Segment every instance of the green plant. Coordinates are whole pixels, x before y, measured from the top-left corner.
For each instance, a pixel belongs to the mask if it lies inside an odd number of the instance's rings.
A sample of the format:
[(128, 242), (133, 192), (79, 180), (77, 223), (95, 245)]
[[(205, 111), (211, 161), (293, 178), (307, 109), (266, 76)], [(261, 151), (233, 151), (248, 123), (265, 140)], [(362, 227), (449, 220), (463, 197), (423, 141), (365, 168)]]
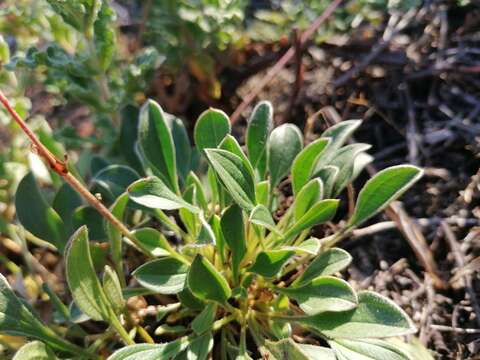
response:
[[(273, 0), (270, 8), (258, 10), (254, 15), (254, 18), (250, 21), (247, 33), (251, 39), (259, 41), (277, 41), (280, 36), (286, 35), (282, 30), (295, 27), (300, 29), (304, 29), (321, 14), (330, 3), (330, 1), (324, 0), (308, 0), (304, 1), (292, 0)], [(344, 6), (338, 8), (327, 24), (318, 31), (316, 37), (319, 42), (327, 40), (336, 34), (347, 33), (351, 32), (364, 23), (370, 23), (374, 25), (379, 25), (384, 19), (385, 15), (391, 12), (403, 12), (420, 5), (417, 0), (405, 1), (379, 0), (361, 0), (359, 1), (348, 1), (344, 2)]]
[(192, 75), (205, 87), (210, 97), (219, 98), (221, 94), (221, 86), (217, 76), (220, 65), (229, 65), (228, 61), (223, 60), (228, 51), (242, 45), (244, 34), (242, 23), (244, 19), (244, 11), (247, 2), (243, 0), (200, 1), (194, 0), (167, 0), (151, 2), (146, 8), (148, 12), (144, 35), (145, 41), (155, 47), (165, 58), (165, 68), (176, 75), (187, 67)]
[[(376, 214), (397, 198), (421, 176), (422, 170), (410, 165), (395, 166), (381, 171), (362, 187), (352, 214), (345, 222), (340, 221), (344, 211), (338, 198), (371, 159), (365, 152), (370, 147), (365, 144), (343, 145), (361, 122), (356, 120), (344, 121), (326, 130), (321, 137), (304, 147), (301, 131), (292, 124), (284, 124), (272, 130), (273, 109), (269, 102), (261, 102), (255, 108), (246, 129), (246, 153), (232, 135), (228, 115), (212, 108), (199, 115), (194, 131), (196, 149), (192, 148), (181, 120), (167, 114), (154, 101), (148, 100), (140, 110), (137, 149), (148, 177), (142, 178), (126, 166), (103, 164), (93, 176), (90, 187), (109, 203), (111, 213), (134, 229), (124, 238), (125, 231), (112, 221), (101, 223), (97, 214), (92, 214), (75, 192), (62, 186), (51, 204), (44, 199), (31, 174), (26, 176), (19, 185), (16, 204), (19, 219), (27, 231), (64, 251), (66, 277), (73, 301), (69, 309), (54, 292), (47, 292), (59, 316), (55, 326), (46, 327), (32, 310), (15, 296), (4, 278), (0, 277), (0, 332), (38, 339), (20, 350), (24, 357), (41, 352), (45, 358), (69, 355), (98, 359), (98, 350), (112, 354), (108, 359), (207, 359), (211, 353), (214, 359), (250, 359), (259, 357), (273, 359), (413, 359), (409, 349), (384, 339), (415, 333), (415, 329), (405, 312), (385, 297), (369, 291), (356, 292), (348, 283), (336, 275), (351, 263), (351, 255), (334, 245), (353, 229)], [(142, 320), (126, 303), (135, 296), (146, 296), (151, 302), (162, 298), (162, 305), (155, 308), (153, 321)], [(104, 334), (91, 341), (84, 336), (74, 313), (81, 311), (84, 320), (102, 321), (110, 325)], [(129, 275), (125, 264), (139, 264), (127, 255), (123, 242), (140, 251), (135, 258), (146, 259)], [(68, 337), (81, 337), (83, 349), (69, 341)], [(111, 340), (116, 333), (126, 346), (120, 348)], [(325, 236), (319, 238), (309, 236), (313, 226)], [(293, 204), (287, 202), (289, 182), (293, 196)], [(141, 287), (129, 286), (130, 275)], [(134, 344), (137, 336), (147, 343)], [(102, 244), (108, 240), (108, 253)], [(67, 172), (76, 172), (71, 165)]]
[[(151, 47), (145, 47), (132, 54), (125, 55), (121, 48), (122, 42), (116, 22), (116, 13), (108, 0), (93, 0), (63, 1), (59, 0), (33, 1), (23, 0), (19, 5), (13, 4), (4, 10), (4, 19), (14, 18), (17, 26), (13, 27), (10, 21), (0, 22), (0, 28), (4, 27), (6, 32), (16, 37), (21, 45), (4, 68), (19, 74), (36, 75), (47, 91), (55, 96), (58, 103), (83, 104), (90, 108), (96, 131), (87, 137), (78, 135), (70, 123), (64, 123), (56, 135), (69, 147), (83, 145), (88, 142), (95, 145), (102, 145), (109, 151), (115, 144), (121, 122), (120, 108), (126, 103), (136, 103), (137, 99), (144, 100), (143, 89), (147, 88), (146, 78), (161, 64), (162, 59), (157, 51)], [(16, 36), (16, 28), (20, 28), (27, 34)], [(25, 41), (24, 38), (36, 40)]]

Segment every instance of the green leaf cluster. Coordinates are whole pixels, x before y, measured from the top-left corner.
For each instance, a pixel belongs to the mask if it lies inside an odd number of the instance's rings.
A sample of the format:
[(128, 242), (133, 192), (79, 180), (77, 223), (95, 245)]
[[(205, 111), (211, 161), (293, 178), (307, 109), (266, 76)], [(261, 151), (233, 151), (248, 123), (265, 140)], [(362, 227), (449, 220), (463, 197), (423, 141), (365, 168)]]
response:
[[(212, 352), (226, 359), (250, 359), (255, 353), (274, 359), (412, 359), (405, 349), (386, 339), (414, 333), (415, 329), (406, 313), (390, 300), (371, 291), (356, 291), (340, 274), (353, 260), (348, 253), (335, 245), (353, 229), (377, 214), (418, 180), (423, 171), (413, 166), (403, 165), (384, 169), (364, 184), (358, 196), (354, 212), (349, 218), (342, 206), (342, 195), (348, 185), (352, 185), (366, 164), (367, 144), (346, 144), (349, 137), (362, 123), (357, 120), (345, 121), (329, 128), (315, 141), (305, 145), (301, 131), (295, 125), (286, 124), (273, 128), (273, 107), (267, 102), (257, 104), (248, 122), (245, 148), (232, 135), (228, 116), (220, 110), (210, 109), (201, 114), (194, 129), (192, 145), (182, 121), (164, 112), (156, 102), (148, 100), (138, 112), (138, 127), (134, 143), (139, 169), (108, 163), (100, 158), (93, 158), (91, 188), (100, 193), (116, 218), (134, 228), (128, 239), (111, 223), (102, 222), (93, 209), (87, 207), (67, 188), (61, 187), (50, 206), (31, 173), (20, 182), (16, 203), (19, 220), (27, 230), (65, 252), (65, 273), (75, 309), (88, 319), (106, 323), (127, 346), (113, 353), (109, 359), (167, 358), (207, 359)], [(47, 349), (37, 344), (24, 352), (73, 351), (67, 344), (65, 349), (45, 335), (44, 325), (18, 300), (2, 278), (0, 328), (7, 333), (21, 333), (44, 342)], [(163, 299), (167, 305), (156, 308), (156, 330), (151, 333), (157, 341), (169, 334), (171, 341), (157, 344), (133, 344), (142, 338), (151, 340), (143, 327), (132, 327), (127, 298), (144, 295), (148, 301)], [(296, 343), (291, 336), (293, 330), (322, 340), (325, 345)], [(293, 197), (292, 206), (280, 213), (285, 188), (291, 186)], [(60, 300), (55, 300), (66, 321), (74, 321)], [(19, 322), (13, 321), (6, 309), (15, 306)], [(142, 263), (129, 261), (130, 251), (137, 251)], [(63, 221), (65, 214), (74, 214), (72, 222)], [(321, 237), (311, 237), (313, 227)], [(35, 195), (34, 208), (30, 197)], [(327, 229), (338, 228), (333, 234)]]

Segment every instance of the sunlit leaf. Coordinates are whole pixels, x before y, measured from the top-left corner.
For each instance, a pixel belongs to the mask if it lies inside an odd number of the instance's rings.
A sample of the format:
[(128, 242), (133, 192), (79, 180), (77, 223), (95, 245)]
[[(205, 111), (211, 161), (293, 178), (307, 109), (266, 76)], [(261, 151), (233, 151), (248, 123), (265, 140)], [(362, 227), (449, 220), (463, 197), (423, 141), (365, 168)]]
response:
[(354, 214), (349, 221), (349, 226), (357, 226), (383, 209), (391, 202), (398, 198), (422, 176), (423, 171), (415, 166), (407, 165), (400, 165), (391, 167), (381, 171), (366, 183), (360, 192), (358, 198)]
[(299, 129), (294, 124), (284, 124), (274, 129), (270, 135), (268, 143), (268, 160), (271, 186), (274, 187), (278, 184), (281, 179), (287, 175), (295, 158), (302, 149), (303, 145), (303, 138)]

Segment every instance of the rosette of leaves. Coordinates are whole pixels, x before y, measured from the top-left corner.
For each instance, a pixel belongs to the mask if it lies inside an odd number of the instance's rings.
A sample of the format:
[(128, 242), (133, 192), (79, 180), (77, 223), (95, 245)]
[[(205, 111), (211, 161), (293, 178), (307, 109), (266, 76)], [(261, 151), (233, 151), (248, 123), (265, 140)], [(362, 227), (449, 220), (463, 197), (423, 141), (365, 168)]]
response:
[[(357, 120), (344, 121), (328, 129), (315, 141), (305, 145), (300, 130), (290, 123), (273, 128), (273, 109), (269, 102), (258, 103), (248, 122), (245, 147), (232, 136), (228, 116), (220, 110), (210, 109), (200, 115), (194, 129), (195, 148), (191, 145), (181, 120), (165, 113), (156, 102), (148, 100), (140, 110), (136, 150), (147, 177), (141, 178), (126, 166), (102, 164), (92, 182), (110, 201), (112, 214), (134, 228), (135, 242), (122, 238), (120, 232), (109, 224), (98, 227), (81, 204), (70, 203), (68, 193), (52, 205), (43, 200), (43, 208), (27, 213), (22, 210), (21, 193), (26, 190), (20, 185), (17, 203), (20, 221), (33, 234), (51, 241), (57, 248), (65, 248), (66, 276), (76, 310), (85, 318), (110, 324), (106, 339), (118, 334), (126, 346), (120, 347), (113, 341), (104, 341), (104, 351), (112, 353), (108, 359), (278, 359), (414, 359), (416, 355), (388, 338), (413, 334), (415, 329), (407, 314), (389, 299), (370, 291), (357, 291), (339, 275), (352, 261), (351, 255), (334, 245), (353, 229), (379, 212), (416, 182), (423, 172), (417, 167), (404, 165), (384, 169), (365, 183), (359, 192), (353, 214), (349, 216), (342, 210), (340, 196), (371, 159), (366, 153), (368, 144), (345, 144), (361, 122)], [(145, 296), (149, 303), (156, 306), (155, 319), (135, 324), (126, 302), (130, 296)], [(25, 335), (43, 342), (47, 348), (60, 355), (68, 350), (30, 330)], [(125, 256), (126, 244), (142, 252), (136, 257), (146, 259), (129, 274), (132, 255)], [(10, 321), (2, 313), (0, 330), (9, 333), (19, 332)], [(80, 219), (67, 226), (61, 212), (69, 209)], [(284, 207), (288, 185), (294, 198), (290, 207)], [(107, 240), (109, 254), (98, 255), (100, 246)], [(65, 311), (64, 324), (74, 323), (71, 312)], [(324, 237), (317, 238), (310, 235), (313, 227)], [(81, 223), (88, 224), (92, 241), (86, 227), (82, 226), (66, 239)], [(37, 210), (36, 222), (27, 220)], [(31, 189), (33, 178), (23, 179)], [(83, 337), (84, 346), (95, 346)], [(30, 314), (22, 313), (28, 323)]]

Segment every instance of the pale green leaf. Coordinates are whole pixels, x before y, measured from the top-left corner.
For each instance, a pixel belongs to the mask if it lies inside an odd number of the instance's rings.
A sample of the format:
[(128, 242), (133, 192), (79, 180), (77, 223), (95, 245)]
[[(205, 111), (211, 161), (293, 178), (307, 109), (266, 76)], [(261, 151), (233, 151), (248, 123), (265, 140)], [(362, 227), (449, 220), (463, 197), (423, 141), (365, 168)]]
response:
[(319, 239), (315, 238), (311, 238), (309, 239), (304, 241), (300, 244), (295, 246), (284, 246), (280, 249), (285, 250), (291, 250), (298, 254), (302, 254), (317, 255), (319, 250), (320, 250), (321, 242)]
[(156, 177), (148, 177), (137, 181), (130, 185), (128, 192), (130, 199), (135, 202), (146, 207), (156, 209), (169, 210), (185, 208), (194, 213), (198, 213), (200, 209), (188, 203), (169, 189), (161, 179)]
[(267, 340), (265, 346), (273, 357), (277, 360), (335, 360), (335, 356), (332, 350), (324, 347), (300, 344), (295, 343), (292, 339), (288, 338), (275, 342)]
[(300, 348), (307, 356), (309, 360), (339, 360), (337, 359), (336, 358), (335, 353), (332, 349), (325, 347), (307, 344), (297, 344)]
[(379, 338), (399, 336), (410, 334), (415, 332), (416, 330), (407, 314), (394, 303), (390, 300), (376, 293), (368, 291), (363, 291), (358, 294), (358, 306), (353, 310), (342, 312), (331, 312), (323, 313), (300, 320), (303, 324), (309, 326), (330, 338), (356, 339), (363, 338)]
[(252, 210), (256, 202), (255, 195), (255, 189), (253, 175), (240, 158), (236, 155), (227, 151), (218, 149), (205, 149), (205, 152), (212, 167), (226, 189), (234, 201), (243, 209), (248, 212)]
[(95, 320), (108, 320), (111, 314), (111, 307), (107, 299), (93, 266), (88, 237), (88, 231), (86, 226), (81, 226), (72, 236), (65, 250), (65, 263), (66, 279), (74, 300), (79, 309), (90, 317)]
[(269, 250), (267, 251), (263, 251), (258, 254), (254, 263), (247, 270), (254, 273), (258, 274), (264, 277), (271, 278), (275, 277), (280, 271), (288, 260), (294, 255), (294, 251), (288, 250)]
[(331, 165), (327, 165), (317, 172), (314, 176), (322, 180), (323, 186), (324, 184), (323, 191), (323, 198), (331, 198), (333, 195), (333, 191), (337, 177), (339, 172), (339, 168), (335, 166)]
[(206, 360), (208, 356), (214, 345), (214, 341), (213, 336), (211, 332), (208, 332), (204, 334), (191, 340), (189, 345), (187, 349), (186, 358), (188, 360)]
[[(110, 244), (110, 248), (109, 248), (112, 259), (118, 269), (123, 269), (123, 265), (122, 238), (123, 236), (119, 229), (115, 226), (108, 220), (104, 219), (103, 222), (106, 233)], [(111, 212), (119, 221), (123, 222), (125, 212), (128, 202), (129, 198), (127, 193), (123, 193), (123, 194), (119, 196), (111, 206), (110, 209)]]
[(254, 224), (261, 226), (275, 233), (279, 234), (278, 230), (270, 212), (266, 206), (259, 204), (252, 210), (249, 217), (249, 221)]
[(146, 250), (156, 257), (169, 256), (173, 250), (171, 246), (165, 236), (157, 230), (152, 228), (140, 228), (132, 231), (132, 234), (142, 246)]
[(153, 260), (143, 264), (135, 270), (132, 274), (139, 283), (146, 288), (161, 294), (176, 294), (184, 289), (189, 267), (175, 258), (165, 257), (159, 259)]
[(321, 138), (314, 141), (305, 147), (296, 157), (292, 165), (292, 185), (293, 193), (296, 195), (309, 180), (314, 170), (316, 164), (318, 160), (322, 153), (328, 145), (330, 141), (330, 138)]
[(309, 181), (297, 194), (293, 205), (294, 209), (294, 220), (299, 221), (304, 214), (318, 202), (323, 198), (323, 183), (321, 179), (317, 178)]
[(345, 339), (338, 339), (329, 341), (329, 344), (341, 359), (348, 360), (411, 360), (410, 356), (400, 348), (393, 345), (385, 341), (376, 339), (349, 340)]
[(104, 269), (103, 277), (102, 281), (103, 289), (108, 300), (111, 306), (114, 310), (116, 314), (120, 314), (125, 306), (126, 303), (123, 297), (121, 285), (118, 276), (112, 268), (107, 265)]
[(186, 349), (189, 344), (189, 340), (186, 338), (182, 338), (172, 342), (160, 344), (137, 344), (124, 347), (110, 355), (107, 360), (147, 360), (168, 359), (172, 359), (177, 355)]
[(347, 282), (338, 278), (327, 276), (322, 276), (316, 278), (310, 282), (300, 287), (276, 288), (276, 291), (296, 300), (303, 311), (309, 315), (315, 315), (319, 313), (328, 311), (335, 312), (350, 310), (357, 306), (358, 300), (354, 291)]
[(239, 266), (245, 255), (247, 250), (246, 241), (245, 228), (242, 210), (238, 205), (234, 204), (227, 208), (223, 214), (220, 221), (223, 237), (232, 254), (232, 270), (234, 278), (237, 282), (239, 271)]
[(367, 144), (353, 144), (343, 147), (336, 151), (330, 164), (338, 168), (340, 170), (336, 176), (335, 182), (332, 194), (336, 196), (353, 180), (354, 167), (356, 156), (369, 149), (371, 146)]
[(251, 174), (255, 173), (251, 163), (243, 151), (241, 147), (237, 141), (234, 137), (228, 134), (225, 137), (219, 145), (219, 149), (222, 149), (230, 152), (238, 156), (242, 161), (245, 167)]
[(226, 280), (207, 259), (200, 255), (197, 255), (192, 264), (188, 273), (188, 287), (195, 296), (202, 300), (209, 300), (221, 303), (225, 303), (231, 295), (231, 290)]
[(357, 201), (354, 213), (348, 224), (350, 227), (357, 226), (380, 211), (400, 196), (422, 176), (423, 171), (415, 166), (407, 165), (398, 165), (382, 170), (366, 183), (360, 192)]
[(59, 251), (63, 251), (67, 240), (67, 236), (65, 224), (55, 210), (46, 202), (39, 189), (32, 173), (28, 173), (20, 182), (17, 189), (15, 199), (15, 204), (17, 216), (22, 225), (30, 232), (34, 235), (54, 245)]
[(205, 307), (200, 314), (196, 316), (194, 320), (192, 321), (191, 326), (195, 333), (199, 335), (205, 332), (211, 328), (214, 320), (215, 320), (216, 309), (216, 305), (213, 303), (208, 303)]
[(313, 261), (310, 264), (303, 273), (294, 283), (296, 286), (303, 285), (320, 276), (326, 276), (331, 275), (344, 269), (351, 263), (352, 259), (351, 255), (343, 249), (333, 248), (323, 252)]
[(210, 109), (203, 112), (199, 117), (195, 125), (194, 134), (195, 144), (200, 152), (206, 148), (215, 148), (219, 145), (226, 135), (230, 133), (231, 129), (229, 118), (223, 111), (215, 109)]
[(296, 235), (302, 231), (307, 229), (315, 225), (321, 224), (331, 220), (335, 214), (340, 200), (332, 199), (326, 199), (318, 202), (313, 206), (297, 221), (292, 225), (284, 235), (284, 238), (287, 239)]
[(32, 341), (22, 346), (15, 354), (12, 360), (54, 360), (58, 359), (52, 351), (43, 343), (39, 341)]
[(173, 193), (178, 191), (175, 149), (171, 132), (162, 109), (154, 100), (148, 100), (141, 108), (139, 116), (138, 143), (142, 153), (155, 174), (160, 177)]
[(248, 154), (254, 168), (258, 169), (261, 173), (265, 171), (265, 164), (261, 164), (266, 161), (266, 151), (268, 138), (273, 126), (273, 108), (270, 102), (266, 101), (262, 101), (256, 105), (249, 119), (246, 134), (246, 143)]
[(175, 149), (176, 159), (176, 163), (177, 171), (182, 181), (186, 179), (191, 169), (192, 165), (192, 149), (186, 128), (182, 120), (170, 114), (165, 114), (165, 118), (170, 129)]
[(270, 176), (270, 181), (272, 188), (276, 186), (282, 178), (287, 175), (295, 158), (302, 149), (303, 145), (303, 138), (299, 128), (292, 124), (284, 124), (274, 129), (270, 135), (268, 143), (268, 160)]

